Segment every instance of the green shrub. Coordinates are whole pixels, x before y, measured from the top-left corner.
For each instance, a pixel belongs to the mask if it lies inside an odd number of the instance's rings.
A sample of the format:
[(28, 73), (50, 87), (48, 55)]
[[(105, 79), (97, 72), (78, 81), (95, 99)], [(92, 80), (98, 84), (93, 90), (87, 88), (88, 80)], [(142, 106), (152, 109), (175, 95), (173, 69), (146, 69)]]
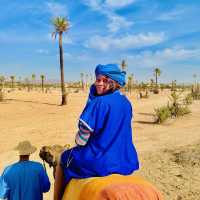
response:
[[(168, 105), (171, 115), (171, 117), (177, 117), (182, 116), (186, 114), (189, 114), (190, 112), (189, 108), (186, 106), (192, 103), (192, 99), (191, 95), (187, 95), (183, 100), (182, 102), (181, 97), (182, 92), (180, 93), (175, 92), (177, 91), (173, 91), (171, 94), (170, 98), (171, 102), (171, 106), (169, 103)], [(181, 104), (185, 103), (186, 105), (184, 106)]]
[(172, 93), (171, 91), (171, 96), (169, 98), (171, 102), (171, 106), (168, 102), (168, 106), (171, 114), (171, 117), (177, 117), (178, 115), (179, 110), (181, 106), (181, 93), (176, 93), (178, 92), (174, 91)]
[(179, 104), (175, 105), (168, 106), (171, 116), (172, 117), (176, 117), (183, 116), (183, 115), (191, 113), (191, 112), (187, 106), (188, 105), (184, 106)]
[(155, 114), (156, 120), (155, 122), (160, 124), (167, 120), (170, 117), (176, 117), (183, 116), (183, 115), (191, 113), (187, 105), (190, 104), (192, 100), (192, 99), (191, 95), (186, 96), (186, 98), (184, 99), (186, 103), (185, 103), (186, 105), (184, 107), (182, 104), (181, 97), (181, 93), (178, 94), (176, 91), (174, 91), (171, 93), (170, 100), (172, 102), (168, 102), (168, 104), (167, 106), (163, 106), (159, 108), (155, 109)]
[(191, 112), (187, 106), (182, 107), (184, 106), (180, 107), (179, 108), (177, 111), (177, 117), (182, 116), (186, 114), (192, 113)]
[(192, 104), (193, 99), (192, 94), (189, 94), (183, 99), (183, 103), (186, 105), (188, 105)]
[(159, 124), (164, 122), (165, 121), (170, 117), (171, 117), (171, 114), (168, 106), (163, 106), (159, 108), (156, 108), (155, 111), (156, 123), (160, 123)]

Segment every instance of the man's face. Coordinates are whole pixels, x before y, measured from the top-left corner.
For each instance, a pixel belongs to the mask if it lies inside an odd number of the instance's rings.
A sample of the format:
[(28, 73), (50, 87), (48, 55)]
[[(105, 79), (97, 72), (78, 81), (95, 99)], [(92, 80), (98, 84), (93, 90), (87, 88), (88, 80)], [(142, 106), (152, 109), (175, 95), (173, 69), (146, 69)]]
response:
[(105, 94), (107, 92), (111, 89), (112, 80), (107, 77), (102, 75), (98, 75), (96, 78), (95, 84), (97, 93), (99, 95)]

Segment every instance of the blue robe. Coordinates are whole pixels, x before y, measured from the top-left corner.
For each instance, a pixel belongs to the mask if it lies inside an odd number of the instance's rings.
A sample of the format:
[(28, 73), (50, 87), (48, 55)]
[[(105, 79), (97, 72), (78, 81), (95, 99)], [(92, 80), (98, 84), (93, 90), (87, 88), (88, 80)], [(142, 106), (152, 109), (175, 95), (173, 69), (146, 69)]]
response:
[(139, 168), (138, 156), (132, 140), (132, 129), (131, 125), (132, 115), (132, 106), (128, 99), (117, 90), (115, 92), (111, 92), (105, 95), (93, 97), (90, 95), (87, 103), (81, 115), (79, 120), (91, 131), (91, 135), (86, 145), (84, 146), (78, 146), (64, 152), (61, 157), (61, 165), (64, 169), (64, 173), (67, 183), (72, 178), (82, 178), (111, 175), (112, 173), (126, 175), (130, 174)]
[(50, 188), (50, 184), (49, 179), (43, 167), (40, 163), (32, 161), (21, 161), (23, 162), (18, 162), (6, 167), (1, 177), (0, 178), (0, 199), (17, 200), (42, 200), (43, 198), (43, 192), (48, 192)]

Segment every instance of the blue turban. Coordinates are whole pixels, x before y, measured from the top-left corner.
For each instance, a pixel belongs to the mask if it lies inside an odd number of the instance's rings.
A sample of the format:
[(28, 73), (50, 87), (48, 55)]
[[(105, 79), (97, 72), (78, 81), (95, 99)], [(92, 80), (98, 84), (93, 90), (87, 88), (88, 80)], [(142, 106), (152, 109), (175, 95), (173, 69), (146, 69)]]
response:
[(121, 70), (117, 64), (112, 64), (102, 65), (100, 64), (96, 66), (95, 73), (96, 76), (100, 75), (104, 75), (117, 82), (118, 83), (122, 86), (124, 86), (126, 82), (125, 83), (125, 78), (126, 72)]

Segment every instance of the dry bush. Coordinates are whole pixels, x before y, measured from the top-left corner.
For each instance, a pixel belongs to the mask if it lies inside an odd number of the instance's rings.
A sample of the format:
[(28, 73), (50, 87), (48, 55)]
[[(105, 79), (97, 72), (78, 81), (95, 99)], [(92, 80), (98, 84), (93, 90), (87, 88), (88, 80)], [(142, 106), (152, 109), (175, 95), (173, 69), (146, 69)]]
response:
[(158, 88), (154, 88), (153, 91), (154, 94), (159, 94), (159, 89)]
[(172, 117), (177, 117), (182, 116), (186, 114), (189, 114), (190, 112), (189, 107), (188, 109), (187, 105), (184, 106), (182, 102), (181, 96), (182, 92), (180, 93), (178, 93), (174, 91), (171, 94), (170, 98), (171, 102), (171, 106), (170, 104), (169, 107), (171, 114)]
[(155, 120), (155, 122), (159, 124), (164, 122), (165, 121), (170, 117), (171, 117), (171, 114), (168, 106), (162, 106), (162, 107), (155, 109), (156, 122)]
[(190, 109), (186, 106), (181, 106), (178, 110), (177, 115), (178, 117), (181, 116), (191, 113)]
[(77, 89), (72, 92), (76, 93), (79, 93), (79, 89)]
[(187, 105), (183, 105), (183, 103), (181, 97), (181, 93), (178, 93), (174, 91), (171, 93), (170, 100), (171, 101), (169, 104), (169, 101), (167, 106), (163, 106), (159, 108), (155, 109), (155, 114), (156, 120), (155, 122), (160, 124), (167, 120), (169, 117), (174, 118), (187, 114), (191, 113)]
[(188, 105), (192, 104), (193, 99), (192, 94), (189, 94), (183, 99), (183, 103), (186, 105)]
[(139, 97), (142, 98), (149, 98), (149, 93), (147, 89), (144, 93), (141, 91), (139, 93)]

